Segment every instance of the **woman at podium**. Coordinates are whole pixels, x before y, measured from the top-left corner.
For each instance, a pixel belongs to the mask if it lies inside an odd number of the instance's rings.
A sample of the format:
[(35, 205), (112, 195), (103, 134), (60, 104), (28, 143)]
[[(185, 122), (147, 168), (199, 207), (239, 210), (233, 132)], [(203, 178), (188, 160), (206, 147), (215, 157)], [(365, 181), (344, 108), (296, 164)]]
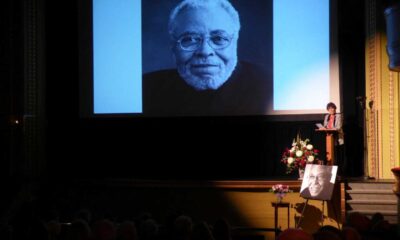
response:
[(338, 165), (338, 175), (342, 175), (344, 172), (345, 167), (344, 154), (344, 134), (342, 126), (343, 124), (343, 119), (341, 114), (336, 112), (337, 107), (336, 106), (333, 102), (329, 102), (326, 107), (328, 113), (324, 118), (324, 122), (323, 124), (324, 128), (329, 129), (333, 129), (338, 131), (335, 144), (336, 156), (336, 165)]
[(336, 113), (336, 109), (337, 109), (336, 105), (332, 102), (329, 102), (326, 108), (329, 114), (325, 115), (324, 120), (323, 126), (327, 129), (333, 129), (338, 130), (337, 146), (338, 145), (343, 145), (344, 143), (343, 133), (342, 124), (342, 117), (340, 113)]

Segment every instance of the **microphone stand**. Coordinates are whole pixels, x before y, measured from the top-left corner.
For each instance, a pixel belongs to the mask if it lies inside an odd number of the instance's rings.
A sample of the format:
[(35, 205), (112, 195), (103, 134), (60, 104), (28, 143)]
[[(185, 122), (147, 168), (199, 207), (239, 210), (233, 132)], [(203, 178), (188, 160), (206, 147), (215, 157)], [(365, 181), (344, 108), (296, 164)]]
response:
[[(369, 176), (368, 161), (368, 153), (367, 148), (368, 150), (368, 146), (367, 135), (368, 137), (367, 130), (367, 117), (366, 110), (367, 112), (366, 105), (366, 97), (364, 96), (360, 96), (356, 98), (358, 101), (362, 110), (362, 116), (363, 120), (362, 124), (363, 132), (363, 158), (363, 179), (366, 180), (370, 180), (375, 178)], [(373, 100), (369, 102), (369, 107), (372, 108), (373, 104)]]

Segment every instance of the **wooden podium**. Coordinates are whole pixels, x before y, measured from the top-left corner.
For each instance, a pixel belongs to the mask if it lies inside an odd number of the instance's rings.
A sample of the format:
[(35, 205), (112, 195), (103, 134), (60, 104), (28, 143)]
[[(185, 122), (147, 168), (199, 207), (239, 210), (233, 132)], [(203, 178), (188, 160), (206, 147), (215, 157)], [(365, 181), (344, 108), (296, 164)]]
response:
[(326, 138), (326, 155), (327, 165), (335, 165), (335, 144), (336, 138), (338, 134), (338, 130), (334, 129), (316, 129), (316, 131), (325, 134)]

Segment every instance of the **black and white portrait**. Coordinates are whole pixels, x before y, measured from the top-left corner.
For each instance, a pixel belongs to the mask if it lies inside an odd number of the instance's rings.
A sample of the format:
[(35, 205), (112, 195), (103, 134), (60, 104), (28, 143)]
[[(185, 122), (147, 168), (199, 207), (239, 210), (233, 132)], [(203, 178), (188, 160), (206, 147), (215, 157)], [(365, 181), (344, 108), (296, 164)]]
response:
[(329, 200), (331, 199), (334, 186), (336, 178), (337, 170), (337, 166), (332, 166), (313, 164), (307, 164), (305, 170), (304, 176), (301, 187), (300, 194), (303, 198), (310, 199), (325, 200)]
[(163, 116), (263, 115), (267, 113), (268, 108), (272, 103), (272, 1), (255, 0), (251, 1), (237, 0), (233, 1), (223, 0), (198, 0), (168, 1), (142, 1), (142, 7), (143, 15), (142, 20), (143, 102), (143, 110), (146, 115)]

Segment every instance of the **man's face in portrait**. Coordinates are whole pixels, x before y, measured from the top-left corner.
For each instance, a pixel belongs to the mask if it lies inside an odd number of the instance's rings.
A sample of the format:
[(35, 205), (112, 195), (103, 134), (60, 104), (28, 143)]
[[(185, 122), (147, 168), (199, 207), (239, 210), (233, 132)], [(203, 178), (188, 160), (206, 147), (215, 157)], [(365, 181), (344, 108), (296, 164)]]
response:
[(178, 71), (181, 76), (189, 85), (198, 90), (217, 89), (230, 77), (237, 64), (237, 41), (238, 37), (235, 33), (235, 26), (231, 16), (225, 10), (220, 7), (210, 9), (203, 7), (191, 8), (182, 11), (176, 18), (173, 33), (174, 42), (172, 48)]
[(329, 183), (330, 177), (331, 174), (327, 172), (324, 171), (324, 169), (316, 167), (313, 167), (310, 172), (309, 177), (309, 186), (308, 188), (311, 196), (318, 196), (322, 191), (325, 187), (326, 184)]

